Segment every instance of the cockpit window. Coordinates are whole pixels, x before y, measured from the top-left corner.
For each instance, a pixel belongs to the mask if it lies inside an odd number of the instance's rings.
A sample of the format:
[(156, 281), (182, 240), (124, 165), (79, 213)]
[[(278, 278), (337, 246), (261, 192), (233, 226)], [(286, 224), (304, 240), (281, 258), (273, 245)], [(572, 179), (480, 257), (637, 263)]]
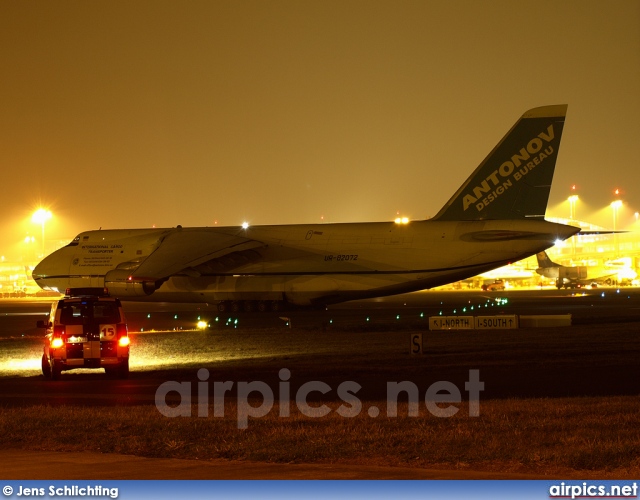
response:
[(78, 245), (80, 240), (80, 236), (77, 236), (77, 237), (73, 239), (74, 240), (67, 245), (69, 247), (76, 246)]

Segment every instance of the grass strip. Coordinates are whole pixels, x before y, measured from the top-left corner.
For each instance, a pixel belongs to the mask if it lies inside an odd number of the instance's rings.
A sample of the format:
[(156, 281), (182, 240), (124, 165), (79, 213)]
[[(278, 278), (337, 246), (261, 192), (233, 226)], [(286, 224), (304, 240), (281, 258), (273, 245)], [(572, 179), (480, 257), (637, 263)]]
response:
[[(632, 395), (602, 398), (518, 399), (481, 401), (480, 417), (470, 417), (466, 403), (457, 404), (459, 411), (452, 417), (440, 418), (431, 414), (421, 404), (418, 417), (409, 416), (407, 403), (398, 403), (398, 417), (386, 417), (386, 402), (363, 402), (363, 409), (357, 416), (348, 418), (337, 414), (340, 402), (323, 403), (333, 411), (324, 416), (312, 417), (302, 414), (292, 401), (290, 417), (280, 417), (277, 402), (268, 414), (260, 418), (249, 417), (248, 428), (239, 430), (237, 423), (238, 407), (235, 400), (225, 401), (225, 417), (214, 417), (212, 404), (207, 417), (198, 417), (198, 407), (193, 405), (190, 417), (165, 417), (153, 406), (88, 407), (78, 406), (38, 406), (18, 408), (4, 408), (0, 413), (0, 448), (55, 451), (88, 451), (164, 458), (249, 460), (258, 462), (351, 464), (561, 474), (577, 473), (583, 477), (630, 478), (640, 476), (640, 398)], [(380, 415), (374, 418), (366, 411), (372, 404), (380, 409)]]

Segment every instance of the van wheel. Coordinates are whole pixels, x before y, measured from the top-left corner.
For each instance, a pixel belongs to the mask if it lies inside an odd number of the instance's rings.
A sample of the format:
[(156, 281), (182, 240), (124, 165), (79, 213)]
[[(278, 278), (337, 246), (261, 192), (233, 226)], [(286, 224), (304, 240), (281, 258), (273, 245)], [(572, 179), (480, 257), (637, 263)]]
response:
[(54, 359), (53, 362), (51, 369), (51, 376), (52, 380), (60, 380), (61, 376), (62, 369), (61, 364)]
[(42, 371), (45, 378), (51, 378), (52, 374), (51, 366), (47, 357), (46, 354), (43, 354), (42, 359)]
[(118, 378), (121, 379), (127, 379), (129, 376), (129, 362), (128, 358), (124, 360), (123, 360), (118, 367)]

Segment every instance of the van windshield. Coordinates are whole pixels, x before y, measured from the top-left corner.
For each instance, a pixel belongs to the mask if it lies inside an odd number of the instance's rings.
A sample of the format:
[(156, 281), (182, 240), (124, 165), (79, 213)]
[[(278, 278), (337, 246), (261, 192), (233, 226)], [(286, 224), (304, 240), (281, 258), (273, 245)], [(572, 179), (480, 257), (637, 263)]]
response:
[(107, 302), (78, 302), (76, 303), (65, 303), (61, 309), (60, 320), (63, 325), (80, 325), (86, 322), (85, 318), (89, 318), (88, 322), (93, 322), (101, 324), (108, 323), (116, 323), (120, 322), (120, 316), (118, 307), (115, 303)]

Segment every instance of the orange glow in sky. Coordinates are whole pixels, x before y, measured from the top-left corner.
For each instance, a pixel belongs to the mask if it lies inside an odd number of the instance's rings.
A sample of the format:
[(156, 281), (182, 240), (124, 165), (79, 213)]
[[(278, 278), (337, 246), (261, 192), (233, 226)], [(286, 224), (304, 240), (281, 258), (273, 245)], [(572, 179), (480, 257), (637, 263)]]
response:
[(580, 197), (595, 207), (609, 205), (614, 187), (625, 185), (624, 201), (634, 211), (640, 208), (640, 185), (628, 182), (637, 177), (637, 145), (640, 129), (640, 3), (634, 0), (603, 3), (591, 0), (541, 0), (534, 5), (500, 0), (488, 2), (403, 1), (239, 2), (143, 0), (134, 2), (78, 2), (68, 9), (55, 2), (4, 2), (0, 8), (0, 91), (3, 98), (0, 128), (3, 227), (2, 241), (23, 241), (27, 231), (38, 237), (38, 226), (21, 224), (37, 201), (51, 208), (56, 220), (46, 224), (47, 238), (71, 240), (80, 231), (100, 228), (148, 227), (237, 225), (248, 219), (253, 225), (318, 222), (318, 213), (331, 222), (388, 220), (398, 205), (412, 221), (437, 212), (526, 109), (537, 106), (568, 103), (569, 107), (549, 206), (566, 200), (572, 183), (580, 185)]

